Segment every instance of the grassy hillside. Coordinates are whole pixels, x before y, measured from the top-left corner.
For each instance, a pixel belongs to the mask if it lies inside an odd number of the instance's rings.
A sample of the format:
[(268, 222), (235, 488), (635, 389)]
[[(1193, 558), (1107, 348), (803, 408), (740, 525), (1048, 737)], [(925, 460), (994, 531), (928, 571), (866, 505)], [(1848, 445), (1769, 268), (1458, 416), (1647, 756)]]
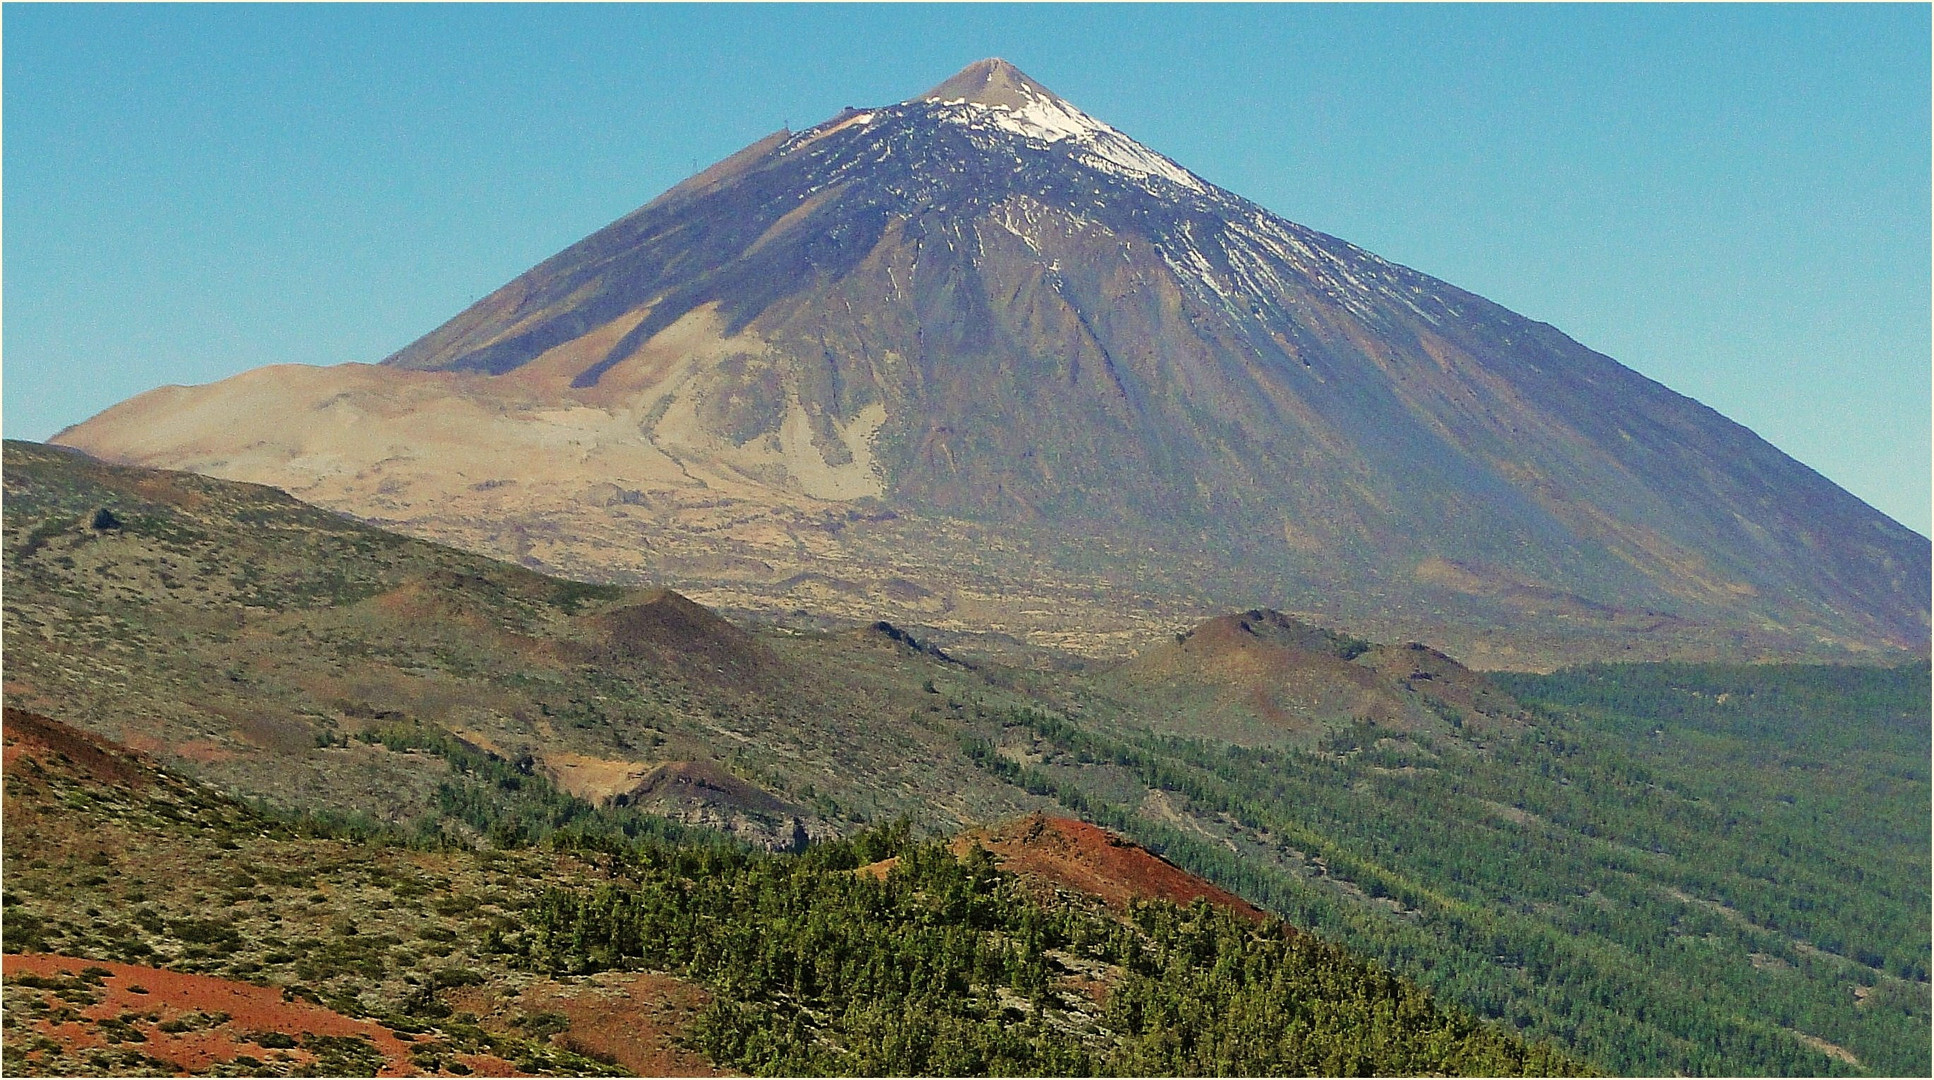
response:
[(415, 821), (433, 809), (450, 770), (442, 755), (419, 753), (423, 724), (515, 763), (539, 780), (592, 801), (634, 797), (683, 820), (727, 828), (767, 846), (790, 846), (798, 832), (822, 837), (902, 814), (942, 830), (1024, 812), (1039, 802), (980, 775), (962, 756), (932, 688), (974, 682), (977, 693), (1017, 704), (1027, 699), (986, 686), (967, 669), (877, 630), (825, 635), (746, 631), (671, 593), (572, 583), (361, 525), (267, 489), (176, 473), (105, 466), (71, 454), (9, 441), (5, 466), (6, 698), (152, 752), (198, 776), (281, 805), (368, 813), (390, 821)]
[[(1268, 910), (1485, 1017), (1562, 1045), (1600, 1068), (1629, 1073), (1917, 1074), (1928, 1070), (1928, 669), (1625, 666), (1537, 676), (1478, 676), (1440, 653), (1307, 628), (1259, 611), (1217, 621), (1117, 671), (1007, 668), (945, 656), (887, 627), (824, 634), (735, 625), (672, 593), (581, 585), (385, 533), (313, 509), (268, 489), (97, 463), (9, 442), (5, 473), (6, 700), (130, 744), (273, 813), (422, 846), (520, 851), (591, 835), (619, 845), (683, 845), (711, 835), (769, 850), (835, 850), (838, 839), (904, 815), (928, 836), (1055, 806), (1122, 832)], [(637, 957), (524, 954), (572, 970)], [(798, 1046), (762, 1060), (818, 1069)]]

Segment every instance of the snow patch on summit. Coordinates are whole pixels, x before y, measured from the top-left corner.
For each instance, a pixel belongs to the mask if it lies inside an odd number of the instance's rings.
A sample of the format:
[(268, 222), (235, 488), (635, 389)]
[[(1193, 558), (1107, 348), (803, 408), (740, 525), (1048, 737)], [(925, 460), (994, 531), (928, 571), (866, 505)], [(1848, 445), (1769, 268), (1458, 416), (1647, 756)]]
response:
[(1021, 87), (1017, 92), (1023, 103), (1017, 106), (983, 103), (962, 98), (939, 101), (939, 119), (977, 130), (999, 130), (1044, 144), (1067, 143), (1077, 161), (1095, 170), (1138, 178), (1157, 177), (1194, 192), (1207, 192), (1207, 186), (1187, 170), (1108, 125), (1089, 116), (1060, 98)]

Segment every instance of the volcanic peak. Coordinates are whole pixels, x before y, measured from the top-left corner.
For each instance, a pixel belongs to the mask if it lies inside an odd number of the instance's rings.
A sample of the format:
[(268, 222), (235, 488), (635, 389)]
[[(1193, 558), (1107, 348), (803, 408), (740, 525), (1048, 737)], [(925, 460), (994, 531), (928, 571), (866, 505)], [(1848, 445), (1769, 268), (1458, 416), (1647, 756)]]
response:
[(904, 103), (938, 105), (937, 119), (982, 131), (993, 129), (1046, 144), (1067, 143), (1075, 159), (1088, 167), (1138, 178), (1159, 177), (1196, 193), (1208, 192), (1208, 186), (1176, 163), (1087, 114), (1001, 58), (988, 58), (971, 64), (920, 97)]
[(987, 58), (972, 63), (919, 97), (908, 101), (965, 101), (986, 105), (996, 105), (1012, 108), (1024, 108), (1038, 99), (1060, 100), (1057, 96), (1006, 60), (998, 58)]
[[(1184, 610), (1338, 596), (1365, 629), (1490, 652), (1491, 630), (1509, 627), (1517, 642), (1484, 662), (1523, 663), (1562, 640), (1616, 642), (1727, 642), (1735, 625), (1777, 651), (1926, 643), (1928, 544), (1710, 410), (1498, 305), (1285, 219), (1204, 181), (993, 60), (910, 102), (844, 113), (805, 132), (773, 134), (532, 269), (386, 361), (384, 369), (264, 369), (204, 390), (160, 389), (57, 437), (100, 455), (292, 486), (313, 500), (501, 551), (504, 518), (569, 513), (578, 573), (596, 576), (666, 535), (587, 490), (627, 490), (691, 528), (676, 542), (715, 561), (722, 499), (744, 500), (806, 531), (773, 545), (733, 526), (733, 565), (768, 567), (770, 580), (677, 577), (759, 609), (819, 574), (802, 544), (826, 504), (869, 498), (934, 521), (842, 533), (839, 565), (899, 574), (902, 548), (922, 549), (922, 598), (941, 594), (983, 520), (1115, 568), (1123, 551), (1215, 548), (1215, 571), (1174, 588), (1191, 599), (1142, 626), (1151, 636)], [(933, 612), (867, 601), (840, 614), (925, 623)], [(1178, 563), (1163, 554), (1123, 581), (1170, 580)], [(418, 375), (511, 375), (505, 383)]]

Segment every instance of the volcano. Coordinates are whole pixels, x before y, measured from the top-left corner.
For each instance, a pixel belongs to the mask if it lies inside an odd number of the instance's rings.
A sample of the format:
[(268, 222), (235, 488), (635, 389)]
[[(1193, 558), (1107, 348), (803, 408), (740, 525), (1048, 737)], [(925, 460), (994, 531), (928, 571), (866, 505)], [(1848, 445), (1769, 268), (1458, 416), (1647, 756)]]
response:
[(920, 97), (762, 138), (520, 276), (379, 365), (259, 369), (210, 386), (150, 391), (55, 437), (99, 457), (276, 484), (311, 501), (391, 526), (578, 576), (659, 581), (735, 611), (809, 610), (959, 633), (993, 633), (1090, 653), (1123, 652), (1199, 614), (1266, 603), (1383, 637), (1415, 637), (1492, 666), (1599, 657), (1817, 656), (1927, 647), (1930, 544), (1720, 414), (1497, 304), (1287, 220), (1214, 185), (1077, 108), (1000, 59), (977, 62)]

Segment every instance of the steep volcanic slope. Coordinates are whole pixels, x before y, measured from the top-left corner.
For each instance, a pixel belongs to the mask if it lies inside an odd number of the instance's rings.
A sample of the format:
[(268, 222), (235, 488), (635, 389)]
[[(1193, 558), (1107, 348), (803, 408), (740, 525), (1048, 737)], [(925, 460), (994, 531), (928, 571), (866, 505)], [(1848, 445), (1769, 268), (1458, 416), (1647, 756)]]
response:
[[(720, 589), (699, 595), (745, 606), (887, 613), (950, 629), (1039, 630), (1044, 622), (987, 602), (1005, 593), (1047, 600), (1068, 620), (1091, 598), (1053, 595), (1075, 577), (1130, 586), (1168, 618), (1212, 600), (1320, 607), (1394, 637), (1400, 631), (1500, 664), (1549, 642), (1609, 654), (1641, 641), (1667, 651), (1855, 649), (1925, 643), (1930, 545), (1737, 425), (1533, 320), (1272, 214), (1211, 184), (1081, 112), (1001, 61), (981, 61), (920, 98), (763, 139), (531, 270), (376, 368), (255, 372), (206, 389), (155, 391), (58, 437), (99, 455), (284, 484), (317, 502), (577, 572), (635, 573)], [(889, 578), (910, 582), (916, 599), (891, 596)]]

